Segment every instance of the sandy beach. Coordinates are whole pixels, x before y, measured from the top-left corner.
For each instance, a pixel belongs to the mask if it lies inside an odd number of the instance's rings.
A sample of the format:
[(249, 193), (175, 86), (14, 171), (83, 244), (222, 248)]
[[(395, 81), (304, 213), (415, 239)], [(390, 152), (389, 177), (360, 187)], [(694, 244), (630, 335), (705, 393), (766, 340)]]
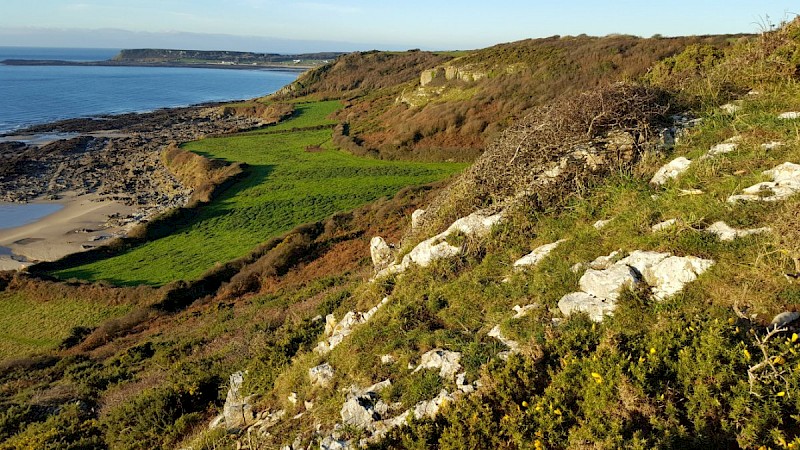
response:
[(67, 194), (62, 199), (55, 201), (46, 202), (64, 205), (62, 209), (35, 222), (17, 227), (0, 230), (0, 246), (11, 250), (0, 251), (0, 270), (13, 270), (23, 268), (37, 261), (52, 261), (72, 253), (83, 251), (103, 244), (127, 231), (127, 227), (107, 225), (109, 216), (117, 214), (124, 217), (136, 212), (138, 208), (110, 200), (99, 201), (99, 196), (94, 194), (79, 195)]

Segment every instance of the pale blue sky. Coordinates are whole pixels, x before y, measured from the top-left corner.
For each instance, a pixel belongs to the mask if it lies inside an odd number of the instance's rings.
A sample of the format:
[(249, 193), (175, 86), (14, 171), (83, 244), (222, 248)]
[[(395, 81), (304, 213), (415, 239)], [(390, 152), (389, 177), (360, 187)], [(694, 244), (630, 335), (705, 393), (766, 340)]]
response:
[[(756, 32), (766, 15), (776, 22), (800, 12), (800, 6), (788, 0), (752, 0), (651, 2), (646, 0), (593, 1), (585, 0), (499, 0), (491, 1), (461, 0), (457, 2), (411, 0), (399, 1), (353, 0), (280, 1), (270, 0), (0, 0), (0, 45), (24, 45), (118, 47), (117, 41), (125, 41), (127, 47), (146, 46), (155, 41), (166, 44), (173, 41), (183, 47), (195, 43), (194, 47), (255, 50), (272, 42), (278, 47), (300, 40), (312, 50), (321, 46), (321, 41), (332, 41), (342, 49), (373, 48), (387, 49), (421, 47), (427, 49), (460, 49), (485, 47), (496, 43), (557, 34), (561, 35), (622, 33), (643, 36)], [(286, 41), (270, 41), (262, 38), (278, 38)]]

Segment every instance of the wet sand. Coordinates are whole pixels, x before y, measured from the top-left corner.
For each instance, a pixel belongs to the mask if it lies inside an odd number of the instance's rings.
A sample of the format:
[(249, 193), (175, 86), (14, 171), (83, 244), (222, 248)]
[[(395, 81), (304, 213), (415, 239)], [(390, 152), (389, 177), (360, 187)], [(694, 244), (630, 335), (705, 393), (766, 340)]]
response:
[(97, 201), (99, 197), (95, 194), (79, 195), (66, 194), (61, 200), (46, 202), (62, 204), (63, 208), (56, 212), (32, 223), (13, 228), (0, 230), (0, 270), (14, 270), (28, 266), (37, 261), (52, 261), (72, 253), (83, 251), (101, 245), (128, 231), (128, 227), (107, 225), (109, 216), (117, 214), (124, 216), (135, 213), (138, 208), (109, 200)]

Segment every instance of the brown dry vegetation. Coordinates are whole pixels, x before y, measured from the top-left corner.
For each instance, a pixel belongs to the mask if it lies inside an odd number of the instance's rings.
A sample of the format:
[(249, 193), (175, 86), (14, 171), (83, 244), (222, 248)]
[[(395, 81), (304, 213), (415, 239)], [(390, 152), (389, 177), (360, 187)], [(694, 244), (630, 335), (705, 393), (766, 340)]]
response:
[[(530, 207), (542, 209), (567, 200), (571, 195), (580, 194), (592, 178), (635, 162), (648, 145), (652, 145), (655, 130), (658, 124), (663, 124), (669, 108), (669, 98), (662, 92), (636, 84), (615, 83), (576, 95), (563, 97), (545, 107), (534, 108), (529, 115), (504, 132), (470, 168), (432, 203), (422, 233), (430, 234), (431, 228), (438, 229), (475, 209), (489, 206), (524, 192)], [(581, 161), (570, 162), (551, 183), (544, 173), (560, 160), (576, 151), (588, 151), (595, 155), (592, 160), (596, 167), (592, 167)], [(633, 145), (623, 151), (614, 145), (612, 132), (630, 136)]]
[[(343, 125), (339, 130), (337, 144), (353, 153), (391, 159), (451, 160), (472, 161), (504, 129), (527, 114), (531, 108), (542, 105), (563, 95), (573, 95), (611, 82), (637, 79), (649, 71), (659, 60), (679, 53), (689, 46), (712, 46), (723, 48), (742, 36), (704, 36), (644, 39), (632, 36), (614, 35), (606, 37), (570, 36), (527, 40), (494, 46), (451, 60), (445, 57), (423, 58), (424, 52), (413, 52), (402, 55), (375, 53), (347, 55), (333, 65), (313, 71), (301, 78), (293, 89), (282, 94), (306, 95), (310, 94), (349, 99), (348, 106), (335, 116)], [(430, 86), (446, 88), (440, 99), (435, 94), (425, 105), (413, 107), (399, 101), (399, 97), (417, 90), (421, 71), (438, 67), (464, 68), (483, 73), (486, 77), (476, 81), (468, 81), (436, 79)], [(389, 83), (374, 66), (391, 58), (415, 63), (404, 66)]]

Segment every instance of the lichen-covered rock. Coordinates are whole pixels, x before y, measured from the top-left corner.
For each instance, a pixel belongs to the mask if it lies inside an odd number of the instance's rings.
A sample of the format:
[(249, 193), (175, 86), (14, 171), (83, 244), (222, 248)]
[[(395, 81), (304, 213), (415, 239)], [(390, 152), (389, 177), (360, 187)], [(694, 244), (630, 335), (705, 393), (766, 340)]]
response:
[[(620, 254), (620, 251), (614, 251), (608, 255), (598, 257), (594, 260), (588, 263), (588, 267), (595, 270), (602, 270), (610, 268), (616, 261)], [(572, 273), (577, 273), (582, 269), (582, 265), (574, 269)]]
[(255, 421), (255, 416), (252, 405), (250, 403), (250, 397), (243, 397), (241, 394), (241, 388), (244, 381), (245, 372), (236, 372), (230, 376), (229, 383), (229, 387), (225, 403), (223, 409), (223, 414), (226, 428), (229, 430), (239, 430), (251, 424)]
[(380, 271), (387, 267), (394, 262), (395, 257), (392, 248), (386, 243), (384, 239), (378, 236), (376, 236), (371, 239), (370, 246), (370, 252), (373, 265), (375, 271)]
[(620, 260), (603, 270), (588, 269), (579, 282), (582, 291), (565, 295), (559, 302), (558, 306), (565, 316), (575, 312), (583, 312), (588, 314), (592, 320), (601, 321), (605, 315), (613, 313), (620, 293), (627, 288), (645, 281), (652, 289), (654, 298), (662, 300), (680, 291), (686, 284), (694, 280), (714, 264), (714, 261), (693, 257), (678, 257), (665, 253), (642, 251), (634, 251), (628, 256)]
[(309, 377), (312, 384), (317, 386), (324, 387), (328, 387), (332, 383), (335, 373), (333, 368), (327, 362), (318, 366), (309, 369)]
[(684, 157), (679, 157), (661, 167), (650, 181), (650, 184), (658, 186), (665, 184), (670, 180), (676, 178), (690, 168), (691, 161)]
[(460, 371), (462, 366), (460, 364), (461, 353), (440, 349), (434, 349), (422, 355), (420, 363), (416, 368), (414, 372), (424, 369), (438, 369), (441, 377), (445, 379), (452, 380), (457, 372)]

